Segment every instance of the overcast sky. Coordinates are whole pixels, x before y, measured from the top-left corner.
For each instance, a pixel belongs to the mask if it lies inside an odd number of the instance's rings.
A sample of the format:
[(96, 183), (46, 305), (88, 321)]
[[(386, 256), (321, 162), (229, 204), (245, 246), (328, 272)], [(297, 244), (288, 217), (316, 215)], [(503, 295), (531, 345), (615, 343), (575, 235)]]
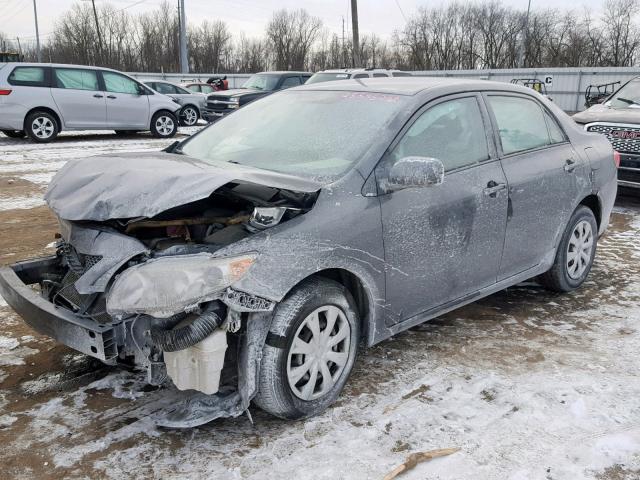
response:
[[(231, 28), (234, 34), (243, 32), (250, 36), (261, 35), (273, 11), (282, 8), (304, 8), (313, 15), (321, 18), (327, 28), (337, 33), (341, 32), (342, 17), (348, 20), (350, 0), (185, 0), (188, 23), (198, 23), (205, 19), (213, 20), (217, 19), (224, 20)], [(449, 2), (420, 0), (358, 0), (361, 33), (374, 33), (386, 38), (404, 24), (403, 13), (408, 18), (420, 5), (431, 6)], [(35, 38), (32, 0), (0, 0), (0, 30), (12, 38), (18, 36), (27, 41)], [(46, 39), (45, 35), (51, 31), (55, 20), (61, 13), (70, 8), (73, 3), (91, 0), (37, 0), (38, 13), (41, 36)], [(532, 0), (532, 9), (541, 8), (581, 9), (586, 7), (598, 11), (604, 0)], [(127, 8), (127, 12), (138, 13), (152, 10), (160, 4), (160, 0), (97, 0), (96, 3), (110, 3), (117, 8)], [(503, 4), (526, 9), (528, 0), (504, 0)], [(177, 5), (177, 0), (169, 1)]]

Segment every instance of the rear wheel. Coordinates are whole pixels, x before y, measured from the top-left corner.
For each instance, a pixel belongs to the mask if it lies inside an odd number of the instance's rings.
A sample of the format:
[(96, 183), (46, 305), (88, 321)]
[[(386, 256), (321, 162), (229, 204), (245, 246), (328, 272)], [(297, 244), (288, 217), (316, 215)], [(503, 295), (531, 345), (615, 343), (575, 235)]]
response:
[(22, 130), (2, 130), (2, 133), (8, 137), (13, 138), (21, 138), (25, 137), (26, 133)]
[(196, 124), (199, 118), (198, 110), (194, 106), (188, 105), (181, 110), (180, 115), (180, 124), (184, 126), (192, 126)]
[(178, 124), (176, 116), (169, 112), (166, 111), (156, 112), (152, 118), (150, 126), (150, 129), (153, 136), (159, 138), (169, 138), (174, 136), (177, 132)]
[(263, 349), (263, 355), (258, 383), (258, 392), (253, 402), (267, 412), (281, 418), (290, 419), (302, 418), (320, 414), (336, 400), (350, 375), (356, 356), (360, 332), (357, 312), (352, 296), (340, 283), (326, 279), (312, 279), (294, 290), (276, 309), (269, 335)]
[(543, 285), (551, 290), (559, 292), (567, 292), (578, 288), (586, 279), (592, 266), (596, 251), (598, 229), (595, 217), (591, 209), (581, 205), (574, 212), (566, 228), (557, 251), (555, 261), (551, 269), (541, 276), (540, 280)]
[(25, 123), (25, 131), (32, 140), (41, 143), (46, 143), (51, 141), (56, 138), (59, 132), (58, 124), (55, 118), (50, 113), (43, 111), (35, 111), (27, 116)]

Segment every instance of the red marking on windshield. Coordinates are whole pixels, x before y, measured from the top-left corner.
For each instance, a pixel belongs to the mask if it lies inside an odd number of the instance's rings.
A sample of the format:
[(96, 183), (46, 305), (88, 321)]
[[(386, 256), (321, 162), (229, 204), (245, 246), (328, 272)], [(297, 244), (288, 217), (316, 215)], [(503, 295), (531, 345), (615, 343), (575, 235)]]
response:
[(392, 103), (399, 102), (401, 97), (396, 95), (392, 95), (383, 93), (367, 92), (350, 92), (343, 95), (342, 98), (348, 100), (359, 100), (382, 101)]

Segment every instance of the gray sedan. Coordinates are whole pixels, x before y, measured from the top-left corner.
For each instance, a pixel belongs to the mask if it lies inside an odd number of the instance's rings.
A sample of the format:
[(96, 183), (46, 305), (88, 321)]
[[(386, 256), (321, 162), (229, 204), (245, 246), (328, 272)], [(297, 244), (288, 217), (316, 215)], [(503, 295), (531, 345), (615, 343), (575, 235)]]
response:
[(183, 126), (194, 126), (201, 117), (201, 112), (206, 105), (207, 98), (205, 94), (192, 92), (181, 86), (165, 81), (149, 81), (144, 84), (157, 91), (172, 98), (182, 106), (179, 114), (180, 122)]
[(67, 163), (51, 183), (45, 198), (61, 224), (57, 255), (0, 269), (0, 294), (33, 328), (73, 348), (111, 364), (127, 360), (145, 368), (152, 385), (171, 380), (178, 389), (189, 391), (184, 402), (173, 406), (159, 423), (166, 426), (191, 427), (220, 417), (237, 416), (254, 404), (280, 418), (295, 419), (318, 414), (335, 402), (351, 373), (359, 347), (374, 345), (402, 331), (532, 277), (554, 292), (569, 292), (581, 286), (591, 270), (598, 240), (607, 228), (617, 189), (613, 150), (605, 137), (585, 132), (552, 103), (530, 89), (510, 84), (452, 79), (392, 78), (322, 83), (289, 89), (253, 103), (161, 153), (116, 154)]

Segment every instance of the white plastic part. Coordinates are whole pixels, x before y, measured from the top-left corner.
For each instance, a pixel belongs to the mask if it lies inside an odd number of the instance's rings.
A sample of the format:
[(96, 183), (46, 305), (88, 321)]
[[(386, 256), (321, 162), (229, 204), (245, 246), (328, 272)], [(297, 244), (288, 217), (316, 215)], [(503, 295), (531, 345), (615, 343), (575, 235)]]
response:
[(167, 369), (167, 373), (179, 390), (196, 390), (210, 395), (218, 392), (220, 377), (224, 362), (225, 353), (227, 348), (226, 331), (217, 328), (211, 335), (199, 343), (186, 349), (174, 352), (165, 352), (164, 357)]

